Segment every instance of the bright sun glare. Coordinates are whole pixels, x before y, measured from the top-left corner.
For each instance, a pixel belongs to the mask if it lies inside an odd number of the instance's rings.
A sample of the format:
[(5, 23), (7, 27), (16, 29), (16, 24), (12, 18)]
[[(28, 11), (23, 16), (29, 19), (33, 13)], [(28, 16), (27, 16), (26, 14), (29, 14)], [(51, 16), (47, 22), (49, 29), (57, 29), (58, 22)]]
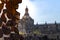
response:
[[(26, 6), (28, 7), (30, 16), (33, 18), (36, 12), (36, 8), (34, 4), (29, 0), (22, 0), (22, 1), (21, 5), (20, 3), (18, 8), (17, 11), (21, 14), (20, 17), (21, 19), (23, 15), (24, 15)], [(7, 4), (4, 4), (4, 8), (2, 9), (6, 9), (5, 6)], [(1, 0), (0, 3), (2, 3)], [(2, 13), (1, 11), (1, 13), (0, 16)]]
[(22, 2), (23, 3), (19, 4), (19, 7), (17, 11), (20, 12), (21, 15), (20, 16), (21, 19), (23, 15), (24, 15), (26, 6), (27, 6), (29, 10), (29, 14), (33, 17), (36, 9), (35, 10), (35, 6), (32, 4), (33, 3), (29, 1), (31, 0), (22, 0)]

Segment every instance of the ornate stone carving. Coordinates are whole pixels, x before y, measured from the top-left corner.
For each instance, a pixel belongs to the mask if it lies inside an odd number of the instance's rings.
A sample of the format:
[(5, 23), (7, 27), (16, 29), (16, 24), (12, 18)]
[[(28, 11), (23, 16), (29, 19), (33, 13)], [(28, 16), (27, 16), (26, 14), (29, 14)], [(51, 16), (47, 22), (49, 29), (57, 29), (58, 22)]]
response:
[[(1, 16), (1, 20), (0, 20), (1, 22), (0, 23), (1, 23), (1, 25), (0, 26), (2, 25), (2, 22), (7, 23), (6, 24), (2, 26), (2, 29), (0, 29), (0, 31), (1, 33), (0, 34), (2, 34), (0, 37), (2, 37), (2, 35), (4, 36), (4, 35), (6, 36), (9, 35), (13, 30), (16, 34), (19, 34), (18, 28), (14, 26), (17, 25), (20, 19), (20, 13), (15, 10), (18, 9), (19, 5), (17, 4), (22, 3), (22, 0), (0, 0), (2, 2), (0, 3), (0, 13), (1, 13), (1, 11), (3, 9), (3, 12)], [(4, 40), (9, 40), (9, 37), (5, 37)], [(5, 5), (6, 9), (3, 9), (4, 6), (4, 4), (7, 4)], [(9, 19), (12, 19), (7, 21), (7, 18)], [(6, 17), (6, 16), (8, 16)], [(3, 34), (5, 34), (3, 35)], [(13, 38), (11, 37), (11, 38)], [(1, 20), (2, 20), (2, 21)], [(1, 28), (1, 27), (0, 27)], [(3, 33), (2, 32), (3, 32)]]

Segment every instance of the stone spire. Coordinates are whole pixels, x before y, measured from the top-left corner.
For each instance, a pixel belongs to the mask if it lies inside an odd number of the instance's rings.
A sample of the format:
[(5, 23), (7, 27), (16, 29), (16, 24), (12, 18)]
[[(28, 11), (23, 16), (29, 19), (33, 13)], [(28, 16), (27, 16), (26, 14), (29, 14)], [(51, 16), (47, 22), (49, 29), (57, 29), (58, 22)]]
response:
[(25, 15), (29, 16), (28, 9), (26, 5), (25, 11)]

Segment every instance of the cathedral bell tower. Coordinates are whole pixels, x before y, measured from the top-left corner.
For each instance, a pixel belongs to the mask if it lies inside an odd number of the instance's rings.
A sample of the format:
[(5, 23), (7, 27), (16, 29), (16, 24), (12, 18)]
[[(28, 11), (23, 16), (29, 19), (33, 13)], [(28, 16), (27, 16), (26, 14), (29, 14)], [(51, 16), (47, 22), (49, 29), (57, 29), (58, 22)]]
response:
[(25, 14), (23, 15), (28, 15), (29, 17), (28, 9), (26, 5)]
[[(29, 11), (28, 7), (25, 8), (25, 13), (21, 20), (20, 19), (21, 23), (22, 26), (24, 28), (22, 29), (24, 33), (28, 34), (30, 34), (32, 30), (31, 29), (34, 24), (34, 20), (30, 17), (28, 10)], [(24, 31), (25, 31), (26, 32), (24, 32)]]

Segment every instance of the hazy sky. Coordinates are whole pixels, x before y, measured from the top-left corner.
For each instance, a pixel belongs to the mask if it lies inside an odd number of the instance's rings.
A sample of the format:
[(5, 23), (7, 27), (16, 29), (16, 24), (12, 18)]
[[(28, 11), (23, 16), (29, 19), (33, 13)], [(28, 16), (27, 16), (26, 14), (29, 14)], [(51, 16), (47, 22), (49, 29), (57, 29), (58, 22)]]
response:
[[(34, 19), (35, 25), (38, 21), (39, 24), (47, 22), (48, 23), (54, 23), (55, 21), (60, 22), (60, 0), (27, 0), (29, 1), (25, 0), (22, 4), (19, 5), (22, 7), (18, 7), (21, 9), (19, 10), (24, 10), (22, 11), (20, 11), (21, 15), (21, 18), (24, 14), (24, 12), (25, 6), (27, 5), (29, 9), (29, 12), (30, 16)], [(23, 4), (24, 6), (22, 6)]]

